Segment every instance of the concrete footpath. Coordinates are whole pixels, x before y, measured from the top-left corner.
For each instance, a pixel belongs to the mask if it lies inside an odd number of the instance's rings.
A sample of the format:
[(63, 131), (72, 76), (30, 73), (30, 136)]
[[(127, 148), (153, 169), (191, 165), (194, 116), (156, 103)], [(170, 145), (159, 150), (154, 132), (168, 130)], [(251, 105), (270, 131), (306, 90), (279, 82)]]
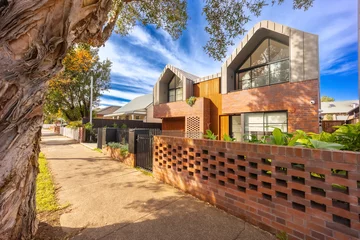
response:
[(159, 239), (170, 240), (183, 239), (226, 240), (249, 239), (263, 240), (275, 239), (274, 236), (255, 227), (210, 205), (180, 191), (168, 185), (162, 183), (132, 168), (128, 167), (97, 152), (87, 148), (65, 137), (43, 130), (41, 146), (41, 151), (45, 154), (57, 185), (60, 204), (70, 203), (70, 209), (60, 216), (60, 223), (64, 231), (71, 235), (73, 239)]

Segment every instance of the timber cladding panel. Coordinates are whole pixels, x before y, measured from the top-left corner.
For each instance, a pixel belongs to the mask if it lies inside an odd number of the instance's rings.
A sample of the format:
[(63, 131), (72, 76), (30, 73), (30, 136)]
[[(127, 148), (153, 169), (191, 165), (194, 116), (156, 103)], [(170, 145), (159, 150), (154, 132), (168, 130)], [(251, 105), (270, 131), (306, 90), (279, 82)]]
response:
[[(299, 82), (291, 82), (261, 87), (245, 90), (231, 92), (223, 95), (223, 100), (222, 111), (223, 115), (230, 114), (253, 112), (280, 111), (288, 111), (288, 131), (293, 132), (298, 129), (308, 132), (319, 132), (319, 124), (318, 113), (319, 105), (318, 101), (319, 97), (318, 79)], [(310, 100), (315, 100), (315, 104), (310, 104)]]
[(179, 130), (184, 131), (185, 129), (185, 117), (179, 117), (175, 118), (164, 118), (162, 122), (162, 130)]
[(360, 153), (341, 151), (333, 151), (233, 142), (216, 141), (160, 136), (154, 136), (154, 147), (153, 172), (156, 178), (183, 190), (228, 212), (273, 233), (280, 231), (285, 231), (291, 239), (358, 239), (360, 235), (360, 190)]
[(220, 78), (217, 78), (209, 80), (195, 84), (194, 85), (194, 96), (197, 97), (204, 97), (210, 99), (210, 108), (204, 111), (210, 111), (210, 123), (209, 128), (213, 131), (215, 135), (219, 135), (220, 134), (219, 125), (219, 116), (221, 115), (222, 105), (222, 97), (220, 93)]

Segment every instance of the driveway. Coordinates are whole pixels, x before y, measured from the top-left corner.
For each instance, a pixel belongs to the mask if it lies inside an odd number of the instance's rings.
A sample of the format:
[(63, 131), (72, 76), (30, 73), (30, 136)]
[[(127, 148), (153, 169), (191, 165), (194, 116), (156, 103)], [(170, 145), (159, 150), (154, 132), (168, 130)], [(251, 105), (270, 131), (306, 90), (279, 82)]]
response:
[(48, 161), (58, 189), (58, 197), (61, 205), (70, 203), (70, 209), (60, 216), (60, 223), (63, 230), (75, 239), (169, 239), (173, 240), (180, 239), (198, 239), (215, 240), (223, 239), (227, 240), (248, 239), (266, 240), (275, 239), (274, 236), (189, 195), (168, 185), (162, 183), (133, 168), (128, 167), (97, 152), (87, 148), (65, 137), (43, 130), (41, 149)]

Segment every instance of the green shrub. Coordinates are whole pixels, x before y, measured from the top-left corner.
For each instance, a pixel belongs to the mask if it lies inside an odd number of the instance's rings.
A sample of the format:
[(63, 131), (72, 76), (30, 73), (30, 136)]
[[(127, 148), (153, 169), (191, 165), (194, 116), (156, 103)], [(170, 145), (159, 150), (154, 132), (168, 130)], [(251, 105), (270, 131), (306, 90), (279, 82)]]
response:
[(90, 132), (93, 128), (93, 123), (92, 125), (89, 121), (88, 123), (84, 124), (84, 127), (86, 130), (90, 130)]
[(217, 135), (216, 135), (209, 129), (207, 130), (206, 131), (206, 135), (205, 133), (204, 138), (211, 140), (216, 140), (217, 139)]
[(230, 142), (235, 141), (236, 141), (236, 138), (233, 138), (229, 136), (229, 135), (225, 133), (223, 136), (223, 140), (226, 141), (232, 141)]
[(118, 126), (115, 122), (113, 125), (113, 128), (118, 128)]
[(120, 154), (124, 157), (126, 157), (129, 153), (128, 148), (128, 144), (124, 145), (121, 145), (120, 150)]
[(126, 124), (122, 124), (120, 128), (123, 129), (127, 129), (128, 128)]
[(189, 97), (191, 98), (186, 99), (186, 103), (190, 106), (192, 107), (194, 105), (196, 101), (196, 97), (194, 96)]
[(106, 144), (108, 145), (107, 146), (111, 147), (109, 148), (120, 149), (121, 148), (121, 144), (117, 142), (110, 142)]
[(128, 148), (128, 144), (126, 144), (124, 145), (117, 142), (110, 142), (106, 145), (109, 147), (113, 149), (119, 149), (120, 151), (121, 156), (126, 157), (128, 154), (129, 153)]
[(334, 127), (338, 129), (331, 135), (335, 138), (335, 142), (336, 142), (345, 146), (341, 149), (353, 151), (360, 151), (360, 122), (359, 122), (355, 124), (347, 124), (339, 126)]
[(339, 150), (344, 148), (344, 145), (334, 142), (336, 138), (330, 137), (328, 133), (324, 133), (318, 134), (310, 133), (308, 134), (301, 130), (297, 130), (293, 133), (286, 133), (282, 132), (280, 128), (275, 128), (270, 136), (263, 136), (260, 140), (255, 136), (251, 136), (249, 142), (258, 143), (262, 143), (269, 144), (287, 146), (300, 146), (310, 148), (322, 149)]
[(69, 122), (69, 124), (65, 127), (73, 129), (77, 128), (82, 127), (82, 122), (80, 121), (71, 121), (73, 122)]

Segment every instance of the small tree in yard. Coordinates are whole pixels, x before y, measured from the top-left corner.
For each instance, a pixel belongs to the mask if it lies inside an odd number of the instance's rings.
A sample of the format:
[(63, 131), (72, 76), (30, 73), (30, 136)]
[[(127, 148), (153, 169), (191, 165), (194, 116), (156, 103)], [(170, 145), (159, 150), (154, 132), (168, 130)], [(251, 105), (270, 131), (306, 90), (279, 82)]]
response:
[[(0, 239), (31, 239), (36, 230), (35, 211), (35, 180), (37, 173), (37, 161), (39, 153), (40, 130), (43, 120), (43, 107), (48, 80), (54, 77), (63, 67), (63, 59), (74, 44), (83, 42), (95, 46), (101, 46), (107, 40), (114, 29), (119, 33), (125, 35), (138, 23), (155, 25), (163, 28), (175, 38), (179, 37), (187, 22), (187, 0), (78, 0), (34, 0), (30, 1), (16, 0), (0, 0), (0, 157), (1, 161), (0, 170)], [(233, 40), (239, 35), (245, 32), (244, 26), (250, 19), (248, 14), (260, 15), (262, 8), (268, 4), (282, 3), (282, 0), (205, 0), (204, 13), (208, 22), (206, 30), (210, 35), (210, 39), (204, 48), (209, 55), (218, 60), (224, 57), (228, 46), (234, 44)], [(313, 0), (293, 0), (294, 7), (306, 9), (312, 5)]]
[(55, 113), (61, 112), (64, 118), (70, 121), (75, 121), (80, 120), (85, 117), (89, 117), (90, 113), (90, 77), (93, 77), (93, 105), (96, 105), (102, 92), (108, 89), (110, 84), (110, 72), (111, 62), (108, 60), (101, 62), (99, 59), (97, 50), (92, 48), (86, 44), (82, 44), (70, 49), (63, 61), (64, 71), (61, 72), (49, 81), (49, 86), (44, 108), (46, 113), (54, 114)]

